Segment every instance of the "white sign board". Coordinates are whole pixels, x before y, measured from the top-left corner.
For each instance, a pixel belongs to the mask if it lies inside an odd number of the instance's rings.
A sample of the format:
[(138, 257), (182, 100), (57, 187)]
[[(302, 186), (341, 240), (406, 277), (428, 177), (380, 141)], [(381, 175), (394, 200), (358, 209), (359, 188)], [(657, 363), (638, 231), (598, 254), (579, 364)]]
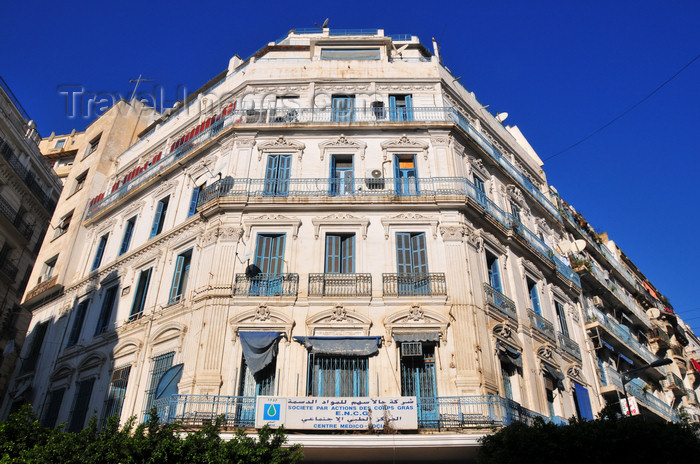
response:
[(370, 423), (375, 430), (381, 430), (388, 426), (396, 430), (417, 430), (417, 397), (378, 398), (362, 397), (284, 397), (258, 396), (256, 406), (255, 427), (259, 428), (266, 424), (274, 428), (282, 426), (291, 430), (368, 430)]
[[(636, 398), (632, 397), (626, 398), (628, 399), (622, 398), (620, 401), (622, 413), (624, 415), (639, 415), (640, 413), (636, 399)], [(629, 409), (627, 403), (629, 403)]]

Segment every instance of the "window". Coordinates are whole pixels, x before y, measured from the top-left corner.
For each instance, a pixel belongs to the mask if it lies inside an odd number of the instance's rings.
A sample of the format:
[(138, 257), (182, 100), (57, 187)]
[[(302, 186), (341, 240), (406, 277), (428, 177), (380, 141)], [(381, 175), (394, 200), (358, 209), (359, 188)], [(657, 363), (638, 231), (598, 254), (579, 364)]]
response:
[(352, 195), (354, 192), (353, 165), (353, 160), (351, 155), (335, 155), (331, 157), (331, 195)]
[(109, 234), (107, 233), (100, 238), (95, 256), (92, 264), (91, 271), (94, 271), (100, 267), (106, 246)]
[(410, 233), (402, 232), (396, 234), (398, 295), (426, 294), (430, 292), (425, 233)]
[(54, 148), (57, 149), (63, 148), (65, 145), (66, 139), (60, 139), (56, 141)]
[(126, 222), (124, 235), (122, 241), (120, 248), (119, 255), (126, 253), (129, 249), (130, 243), (133, 233), (135, 225), (136, 219), (136, 215)]
[(251, 294), (263, 296), (282, 294), (282, 278), (284, 263), (285, 234), (259, 234), (257, 238), (255, 265), (260, 269), (261, 273), (252, 279), (251, 286)]
[[(170, 352), (156, 356), (152, 358), (149, 385), (146, 391), (146, 398), (145, 411), (148, 412), (151, 408), (157, 392), (157, 387), (162, 377), (173, 365), (174, 352)], [(147, 413), (144, 420), (148, 420), (148, 414)]]
[(138, 319), (141, 315), (144, 309), (149, 284), (152, 271), (152, 267), (148, 269), (141, 271), (137, 285), (137, 287), (130, 314), (129, 319), (131, 321)]
[(156, 207), (156, 211), (151, 231), (149, 238), (153, 238), (162, 232), (169, 202), (169, 197), (165, 197), (158, 202)]
[(581, 385), (573, 381), (574, 386), (573, 393), (573, 397), (577, 415), (581, 419), (590, 420), (594, 420), (589, 394), (587, 389)]
[(473, 180), (476, 192), (477, 199), (482, 205), (486, 203), (487, 195), (486, 197), (485, 185), (484, 181), (480, 178), (474, 174)]
[(12, 247), (11, 247), (6, 243), (4, 243), (0, 249), (0, 263), (4, 263), (8, 261), (9, 256), (12, 251)]
[(395, 155), (394, 160), (394, 173), (396, 194), (401, 196), (418, 195), (418, 186), (417, 173), (414, 155)]
[(487, 251), (486, 252), (486, 259), (488, 271), (489, 283), (492, 288), (501, 293), (503, 293), (503, 291), (499, 267), (499, 261), (497, 257), (493, 254)]
[(196, 213), (198, 201), (200, 195), (205, 186), (203, 183), (202, 185), (194, 188), (191, 199), (187, 216), (188, 218), (192, 216)]
[(175, 271), (172, 283), (168, 304), (172, 304), (181, 300), (182, 296), (185, 291), (188, 279), (192, 254), (192, 248), (177, 256)]
[(331, 118), (331, 122), (353, 122), (355, 119), (355, 113), (354, 109), (355, 103), (355, 97), (346, 95), (333, 95), (331, 103), (332, 107)]
[(321, 60), (380, 60), (380, 48), (347, 48), (345, 49), (321, 49)]
[(72, 211), (63, 217), (54, 231), (54, 239), (66, 233), (69, 227), (72, 218), (73, 212)]
[(344, 397), (368, 396), (368, 357), (362, 357), (317, 355), (310, 352), (309, 357), (309, 380), (307, 388), (309, 396)]
[(39, 283), (43, 281), (49, 280), (52, 276), (57, 262), (58, 254), (45, 262), (42, 268), (42, 272), (39, 278)]
[(76, 310), (72, 328), (66, 346), (73, 346), (78, 342), (84, 321), (88, 305), (90, 300), (84, 300), (78, 304)]
[(53, 390), (49, 394), (46, 412), (42, 420), (42, 426), (49, 428), (54, 428), (59, 414), (66, 388), (64, 387)]
[(244, 357), (242, 358), (241, 370), (239, 390), (239, 395), (247, 397), (262, 395), (274, 395), (275, 376), (276, 368), (276, 357), (272, 362), (256, 375), (252, 374), (248, 367)]
[(325, 273), (337, 273), (350, 274), (355, 272), (355, 234), (328, 234), (326, 237), (326, 250)]
[(89, 405), (95, 380), (94, 377), (78, 382), (78, 390), (74, 399), (73, 407), (67, 431), (72, 432), (78, 432), (83, 428)]
[(24, 373), (33, 371), (35, 368), (38, 360), (49, 323), (50, 322), (43, 322), (35, 326), (33, 330), (34, 335), (32, 338), (32, 343), (26, 358), (22, 364), (21, 371)]
[(114, 370), (111, 377), (107, 397), (105, 404), (103, 416), (103, 424), (110, 417), (115, 415), (120, 418), (129, 378), (131, 366), (126, 366), (115, 370)]
[(550, 376), (545, 374), (544, 378), (545, 382), (546, 399), (548, 408), (548, 412), (550, 417), (555, 417), (554, 400), (554, 392), (555, 386), (553, 378)]
[(86, 171), (80, 175), (76, 178), (76, 183), (74, 191), (74, 193), (80, 191), (84, 186), (88, 172), (89, 171)]
[(113, 308), (117, 293), (118, 288), (119, 287), (115, 285), (106, 290), (105, 296), (103, 300), (97, 325), (95, 331), (95, 336), (105, 332), (110, 322), (111, 317)]
[(389, 105), (390, 121), (413, 121), (412, 95), (389, 95)]
[(430, 399), (437, 397), (437, 387), (435, 371), (435, 343), (418, 342), (417, 350), (405, 350), (407, 342), (402, 342), (401, 347), (401, 396), (414, 396), (428, 400), (419, 401), (418, 415), (420, 423), (433, 422), (437, 425), (439, 413), (436, 403)]
[(569, 335), (566, 320), (565, 310), (563, 306), (560, 302), (555, 300), (554, 304), (557, 317), (560, 326), (560, 330), (563, 335), (568, 337)]
[(289, 181), (292, 155), (286, 154), (284, 155), (269, 155), (267, 162), (263, 195), (268, 196), (287, 196), (289, 192)]
[(98, 147), (100, 141), (101, 135), (101, 134), (94, 139), (90, 142), (88, 149), (87, 155), (88, 155), (94, 152)]
[(541, 316), (542, 314), (539, 295), (537, 285), (535, 282), (528, 278), (526, 278), (527, 285), (532, 309), (536, 314)]

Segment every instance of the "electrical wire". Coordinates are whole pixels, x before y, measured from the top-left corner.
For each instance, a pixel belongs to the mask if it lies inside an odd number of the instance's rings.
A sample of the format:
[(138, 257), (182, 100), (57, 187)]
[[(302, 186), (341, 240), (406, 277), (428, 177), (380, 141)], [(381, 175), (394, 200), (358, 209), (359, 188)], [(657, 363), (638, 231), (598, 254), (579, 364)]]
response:
[(575, 143), (556, 153), (548, 157), (544, 158), (543, 162), (552, 159), (579, 145), (592, 137), (626, 115), (652, 96), (665, 86), (696, 61), (700, 58), (700, 54), (698, 54), (678, 71), (643, 98), (611, 120)]

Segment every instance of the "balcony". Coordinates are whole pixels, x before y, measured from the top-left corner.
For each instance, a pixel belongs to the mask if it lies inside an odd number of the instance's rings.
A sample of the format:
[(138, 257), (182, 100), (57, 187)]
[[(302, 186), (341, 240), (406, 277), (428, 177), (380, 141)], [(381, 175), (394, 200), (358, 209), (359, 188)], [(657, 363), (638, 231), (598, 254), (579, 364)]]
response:
[(495, 289), (490, 285), (484, 282), (483, 286), (487, 305), (488, 305), (517, 323), (518, 322), (516, 306), (513, 301)]
[(676, 396), (682, 396), (687, 394), (685, 386), (681, 378), (674, 373), (670, 372), (662, 383), (665, 388), (671, 391), (673, 391)]
[(10, 221), (23, 238), (24, 237), (27, 241), (31, 240), (34, 230), (33, 226), (24, 221), (22, 215), (19, 214), (19, 211), (13, 210), (15, 209), (0, 196), (0, 213)]
[(650, 332), (649, 340), (658, 344), (659, 346), (659, 352), (662, 349), (669, 349), (672, 345), (671, 340), (669, 336), (665, 330), (662, 327), (654, 326)]
[[(478, 396), (438, 397), (418, 398), (418, 429), (459, 429), (484, 428), (509, 425), (514, 422), (532, 423), (538, 417), (549, 423), (552, 419), (523, 407), (514, 401), (493, 395)], [(164, 423), (179, 422), (186, 426), (199, 427), (210, 423), (223, 415), (225, 427), (242, 427), (253, 428), (255, 423), (256, 397), (200, 395), (174, 395), (154, 401), (154, 405), (158, 410), (158, 415)]]
[(45, 194), (45, 188), (40, 185), (36, 180), (34, 174), (21, 163), (14, 153), (12, 149), (4, 140), (0, 139), (0, 152), (16, 173), (22, 180), (26, 186), (43, 206), (46, 208), (49, 213), (53, 213), (56, 206), (56, 201)]
[(558, 335), (559, 339), (559, 346), (566, 352), (580, 361), (581, 359), (581, 353), (579, 345), (576, 342), (565, 335), (559, 331)]
[(295, 273), (287, 273), (285, 274), (260, 274), (254, 277), (250, 278), (243, 274), (236, 274), (233, 289), (234, 296), (252, 296), (261, 297), (284, 296), (296, 296), (298, 291), (298, 286), (299, 276)]
[(308, 292), (309, 296), (319, 296), (348, 297), (371, 296), (372, 292), (372, 283), (371, 274), (345, 274), (326, 273), (322, 274), (309, 274), (308, 283)]
[(18, 268), (10, 262), (6, 258), (1, 260), (0, 261), (0, 272), (4, 273), (13, 283), (17, 276)]
[(640, 322), (648, 327), (651, 327), (651, 323), (646, 313), (633, 298), (629, 296), (621, 289), (609, 281), (609, 279), (598, 266), (592, 263), (590, 270), (590, 275), (615, 298), (638, 318)]
[(534, 312), (532, 309), (528, 308), (528, 313), (531, 325), (532, 328), (547, 338), (553, 341), (556, 341), (555, 333), (554, 329), (553, 324), (540, 315)]
[[(646, 384), (638, 379), (632, 379), (626, 386), (626, 391), (631, 395), (638, 399), (648, 409), (658, 414), (667, 420), (675, 422), (679, 421), (678, 413), (664, 402), (646, 390)], [(615, 387), (621, 393), (623, 389), (621, 375), (617, 371), (605, 365), (603, 375), (603, 386), (610, 386)], [(615, 401), (618, 401), (616, 396)]]
[(185, 146), (179, 146), (155, 161), (137, 176), (109, 194), (103, 194), (101, 198), (90, 206), (87, 214), (88, 218), (115, 202), (135, 188), (135, 184), (140, 184), (152, 178), (179, 159), (187, 152), (215, 137), (223, 130), (234, 125), (255, 125), (324, 124), (336, 124), (343, 125), (361, 123), (402, 125), (428, 122), (456, 124), (508, 173), (545, 209), (558, 220), (562, 220), (558, 210), (547, 197), (498, 150), (463, 116), (453, 107), (412, 107), (411, 117), (404, 121), (392, 121), (388, 118), (389, 112), (371, 108), (353, 108), (343, 109), (342, 114), (335, 108), (295, 108), (248, 110), (227, 110), (216, 123), (201, 130), (199, 122), (193, 123), (191, 127), (193, 136)]
[(383, 285), (383, 295), (400, 297), (411, 296), (442, 296), (447, 294), (446, 289), (445, 273), (409, 274), (385, 273), (382, 275)]
[[(628, 328), (619, 324), (607, 315), (595, 308), (589, 307), (587, 310), (587, 329), (591, 330), (596, 323), (609, 331), (621, 345), (626, 346), (628, 350), (635, 354), (648, 364), (659, 360), (659, 358), (648, 349), (638, 342), (630, 332)], [(659, 365), (656, 369), (665, 374), (665, 368)]]

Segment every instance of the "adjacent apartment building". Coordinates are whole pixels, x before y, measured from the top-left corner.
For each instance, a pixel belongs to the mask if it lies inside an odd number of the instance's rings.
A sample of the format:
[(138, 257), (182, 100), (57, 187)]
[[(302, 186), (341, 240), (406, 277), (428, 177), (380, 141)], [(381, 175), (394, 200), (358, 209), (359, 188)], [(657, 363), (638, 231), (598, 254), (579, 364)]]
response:
[[(426, 47), (413, 35), (385, 35), (383, 31), (316, 30), (295, 30), (244, 60), (233, 57), (227, 69), (177, 107), (158, 115), (122, 101), (84, 133), (44, 140), (46, 156), (63, 147), (76, 151), (55, 218), (63, 232), (46, 238), (24, 302), (34, 315), (12, 391), (31, 391), (31, 400), (46, 426), (68, 421), (68, 429), (79, 430), (91, 415), (145, 418), (153, 406), (164, 420), (178, 420), (195, 427), (223, 413), (229, 427), (254, 427), (266, 422), (284, 424), (292, 433), (289, 440), (305, 444), (306, 459), (448, 459), (469, 457), (491, 427), (541, 417), (561, 424), (571, 417), (590, 418), (615, 397), (600, 375), (612, 367), (603, 354), (591, 311), (623, 311), (638, 326), (653, 327), (645, 311), (613, 300), (615, 289), (598, 305), (599, 288), (572, 268), (568, 254), (585, 252), (566, 208), (548, 184), (541, 161), (521, 132), (488, 112), (441, 63), (437, 46)], [(370, 423), (375, 431), (397, 429), (403, 433), (351, 434), (324, 433), (347, 429), (366, 429)], [(627, 356), (636, 366), (660, 352)], [(651, 372), (652, 379), (665, 380), (669, 372)], [(110, 135), (105, 125), (125, 127)]]
[(45, 162), (37, 146), (40, 137), (32, 121), (5, 81), (0, 76), (0, 275), (0, 398), (4, 398), (30, 323), (31, 314), (23, 309), (20, 305), (30, 274), (55, 207), (61, 188), (58, 178)]

